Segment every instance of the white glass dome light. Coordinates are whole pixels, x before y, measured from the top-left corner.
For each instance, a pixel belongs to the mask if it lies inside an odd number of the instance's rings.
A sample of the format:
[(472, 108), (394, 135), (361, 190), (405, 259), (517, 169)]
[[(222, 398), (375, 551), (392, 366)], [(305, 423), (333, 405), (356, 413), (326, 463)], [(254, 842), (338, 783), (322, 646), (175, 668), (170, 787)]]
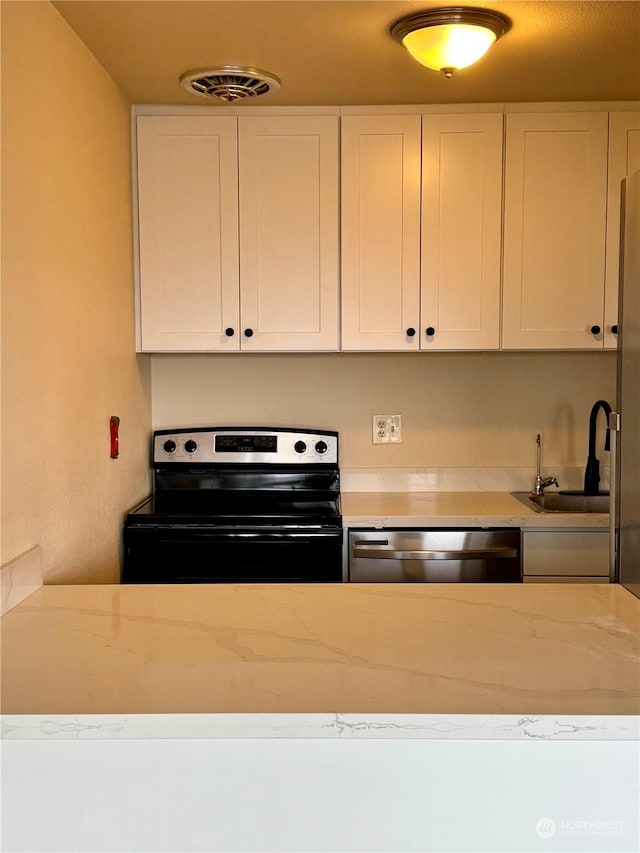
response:
[(448, 79), (452, 76), (453, 71), (468, 67), (480, 59), (494, 42), (511, 28), (511, 20), (499, 13), (472, 7), (448, 7), (427, 10), (409, 15), (398, 20), (391, 25), (390, 30), (392, 37), (399, 41), (418, 62), (433, 70), (442, 71)]

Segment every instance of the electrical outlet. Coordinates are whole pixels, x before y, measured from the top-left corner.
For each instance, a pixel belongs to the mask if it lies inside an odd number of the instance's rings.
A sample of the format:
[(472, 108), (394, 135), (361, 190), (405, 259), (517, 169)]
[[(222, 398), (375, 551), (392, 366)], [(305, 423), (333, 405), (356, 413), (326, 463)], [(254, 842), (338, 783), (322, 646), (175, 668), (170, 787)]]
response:
[(372, 434), (373, 444), (393, 443), (396, 444), (402, 443), (402, 416), (398, 414), (392, 415), (372, 415)]

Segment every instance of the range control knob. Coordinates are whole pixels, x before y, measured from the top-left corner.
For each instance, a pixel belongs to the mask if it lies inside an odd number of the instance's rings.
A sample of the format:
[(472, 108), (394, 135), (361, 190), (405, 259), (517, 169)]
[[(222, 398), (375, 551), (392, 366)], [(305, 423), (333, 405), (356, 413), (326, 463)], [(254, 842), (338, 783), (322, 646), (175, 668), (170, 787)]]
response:
[(300, 440), (294, 444), (294, 448), (295, 452), (301, 454), (305, 452), (307, 448), (307, 446), (305, 442)]
[(169, 439), (164, 442), (163, 448), (166, 453), (175, 453), (177, 445), (175, 441)]
[(328, 448), (328, 446), (325, 441), (319, 440), (321, 441), (316, 442), (315, 447), (315, 451), (319, 454), (323, 454), (327, 452)]
[(193, 440), (189, 440), (185, 442), (184, 448), (186, 452), (192, 454), (197, 450), (198, 444)]

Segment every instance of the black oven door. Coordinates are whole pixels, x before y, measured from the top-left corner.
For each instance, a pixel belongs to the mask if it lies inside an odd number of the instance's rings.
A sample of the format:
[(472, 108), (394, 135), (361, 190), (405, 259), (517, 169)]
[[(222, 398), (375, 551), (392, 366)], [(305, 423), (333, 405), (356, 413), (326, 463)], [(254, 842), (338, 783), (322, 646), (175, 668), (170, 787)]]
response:
[(339, 582), (343, 581), (342, 560), (343, 530), (334, 528), (310, 529), (298, 528), (228, 529), (187, 526), (166, 526), (143, 525), (125, 527), (122, 583), (300, 583)]

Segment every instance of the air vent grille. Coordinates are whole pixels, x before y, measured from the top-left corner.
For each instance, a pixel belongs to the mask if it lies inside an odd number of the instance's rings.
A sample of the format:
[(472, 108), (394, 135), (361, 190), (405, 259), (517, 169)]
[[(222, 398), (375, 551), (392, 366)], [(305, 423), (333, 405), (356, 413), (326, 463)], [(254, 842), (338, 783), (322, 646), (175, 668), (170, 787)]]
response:
[(230, 66), (225, 66), (220, 68), (189, 72), (183, 75), (180, 79), (182, 86), (193, 94), (210, 99), (217, 99), (228, 103), (276, 92), (280, 87), (280, 81), (274, 76), (254, 68), (249, 68)]

